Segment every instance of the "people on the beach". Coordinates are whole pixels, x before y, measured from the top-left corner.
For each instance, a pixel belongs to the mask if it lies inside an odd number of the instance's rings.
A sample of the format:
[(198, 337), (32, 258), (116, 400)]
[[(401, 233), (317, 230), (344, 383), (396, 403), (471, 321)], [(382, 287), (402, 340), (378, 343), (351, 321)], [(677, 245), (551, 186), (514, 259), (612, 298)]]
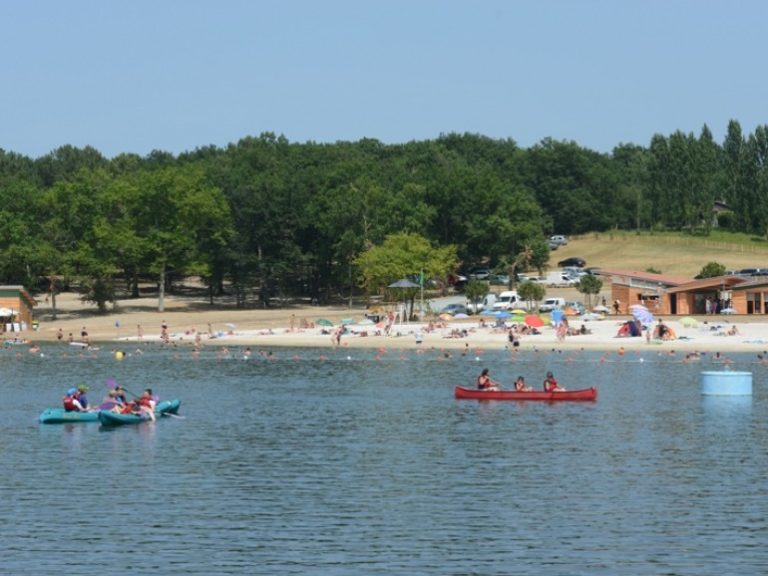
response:
[(491, 379), (488, 368), (484, 368), (481, 373), (477, 378), (477, 389), (487, 391), (492, 391), (499, 390), (498, 384)]
[(546, 377), (543, 384), (545, 392), (556, 392), (565, 391), (565, 388), (559, 386), (558, 382), (554, 377), (552, 372), (548, 371), (546, 374)]

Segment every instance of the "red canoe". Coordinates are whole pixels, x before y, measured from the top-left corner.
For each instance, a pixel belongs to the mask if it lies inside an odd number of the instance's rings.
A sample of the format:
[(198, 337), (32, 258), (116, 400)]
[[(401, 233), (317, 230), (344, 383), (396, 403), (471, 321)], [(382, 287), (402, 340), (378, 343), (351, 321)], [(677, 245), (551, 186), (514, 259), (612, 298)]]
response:
[(597, 397), (597, 389), (593, 387), (585, 389), (556, 392), (533, 391), (527, 392), (519, 392), (511, 390), (487, 391), (457, 386), (455, 388), (455, 399), (501, 400), (520, 400), (559, 401), (594, 401)]

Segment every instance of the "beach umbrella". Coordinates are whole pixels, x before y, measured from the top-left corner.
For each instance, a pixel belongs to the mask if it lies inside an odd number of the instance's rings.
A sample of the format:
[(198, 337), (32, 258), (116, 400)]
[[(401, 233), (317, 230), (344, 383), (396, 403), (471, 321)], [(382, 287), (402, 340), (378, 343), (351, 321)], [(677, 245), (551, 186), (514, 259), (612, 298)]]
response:
[(699, 321), (692, 317), (688, 316), (687, 316), (680, 319), (680, 324), (685, 327), (693, 327), (698, 326), (699, 322)]
[(481, 311), (481, 315), (490, 316), (495, 316), (497, 315), (499, 311), (490, 309), (486, 310)]
[(439, 315), (439, 318), (444, 321), (448, 321), (453, 320), (453, 316), (451, 314), (447, 313), (443, 313)]
[(630, 306), (630, 310), (634, 318), (644, 324), (650, 324), (654, 322), (654, 316), (644, 305), (635, 304)]
[(347, 325), (355, 323), (353, 322), (355, 321), (351, 318), (346, 318), (341, 320), (341, 324), (343, 325)]
[(495, 316), (500, 319), (507, 319), (513, 316), (512, 315), (512, 314), (506, 311), (498, 311), (496, 315)]
[(562, 321), (564, 314), (563, 310), (558, 309), (556, 309), (551, 311), (550, 316), (553, 322), (558, 323)]
[(563, 313), (567, 316), (574, 316), (579, 315), (579, 311), (573, 308), (566, 308)]
[(593, 313), (586, 313), (581, 316), (581, 321), (599, 320), (603, 318), (603, 316)]
[(595, 312), (604, 312), (602, 313), (608, 312), (610, 311), (608, 307), (601, 305), (600, 305), (593, 307), (592, 311), (593, 310)]
[(515, 315), (520, 315), (524, 316), (527, 312), (526, 310), (521, 309), (517, 308), (519, 309), (514, 309), (510, 312)]
[(8, 308), (0, 308), (0, 317), (9, 317), (13, 315), (13, 310), (12, 310)]
[(373, 320), (372, 320), (368, 318), (364, 318), (357, 322), (358, 325), (372, 325), (374, 324)]
[(544, 326), (544, 321), (537, 315), (527, 315), (524, 319), (525, 324), (530, 327), (534, 327), (536, 328)]
[(333, 322), (327, 319), (320, 319), (316, 321), (316, 324), (320, 326), (329, 326), (327, 327), (333, 326)]
[(419, 288), (420, 286), (419, 284), (415, 283), (408, 279), (404, 278), (397, 281), (387, 286), (390, 288)]

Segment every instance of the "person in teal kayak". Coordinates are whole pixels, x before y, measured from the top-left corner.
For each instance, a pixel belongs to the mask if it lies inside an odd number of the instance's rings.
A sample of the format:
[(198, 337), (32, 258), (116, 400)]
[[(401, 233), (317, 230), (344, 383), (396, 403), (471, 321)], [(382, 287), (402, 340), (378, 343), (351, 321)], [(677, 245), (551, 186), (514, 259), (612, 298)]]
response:
[(126, 405), (127, 399), (125, 391), (120, 384), (116, 384), (114, 388), (110, 390), (107, 396), (104, 400), (105, 403), (111, 402), (121, 406)]
[(89, 389), (88, 386), (82, 383), (77, 386), (77, 399), (81, 406), (84, 411), (88, 411), (89, 407), (88, 400), (86, 394)]
[(548, 371), (546, 374), (546, 377), (544, 381), (544, 392), (557, 392), (564, 391), (567, 389), (560, 387), (557, 381), (554, 377), (552, 372)]
[(88, 401), (85, 393), (88, 391), (88, 387), (84, 383), (75, 388), (70, 388), (67, 392), (63, 400), (63, 406), (66, 412), (76, 411), (81, 412), (88, 411)]
[(480, 374), (477, 379), (477, 386), (479, 390), (491, 391), (495, 391), (499, 390), (498, 384), (491, 379), (489, 375), (489, 368), (484, 368)]
[(155, 416), (154, 412), (156, 404), (153, 394), (152, 389), (146, 388), (139, 399), (139, 403), (143, 412), (153, 421), (155, 420)]
[(155, 410), (156, 402), (154, 398), (153, 393), (151, 388), (148, 388), (143, 391), (141, 396), (139, 399), (140, 404), (145, 407), (149, 408), (151, 410)]

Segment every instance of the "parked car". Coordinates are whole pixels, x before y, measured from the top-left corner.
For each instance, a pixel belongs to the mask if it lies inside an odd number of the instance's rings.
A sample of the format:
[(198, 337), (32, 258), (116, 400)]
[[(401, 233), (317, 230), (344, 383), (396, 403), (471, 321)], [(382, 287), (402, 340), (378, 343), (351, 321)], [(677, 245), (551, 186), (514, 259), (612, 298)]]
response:
[(471, 279), (483, 280), (487, 279), (491, 274), (490, 268), (475, 268), (469, 272), (468, 277)]
[(491, 274), (488, 278), (490, 285), (496, 285), (505, 286), (509, 284), (510, 279), (509, 275), (501, 274)]
[(464, 287), (467, 282), (467, 277), (463, 275), (459, 274), (452, 274), (448, 276), (448, 283), (455, 291), (459, 292), (463, 291)]
[(559, 281), (552, 285), (562, 285), (573, 286), (579, 283), (580, 279), (579, 277), (566, 273), (562, 273)]
[(444, 307), (440, 312), (442, 313), (446, 313), (450, 314), (454, 316), (458, 314), (469, 314), (469, 312), (466, 305), (458, 303), (452, 303)]
[(493, 306), (493, 309), (507, 311), (512, 310), (517, 308), (528, 309), (528, 303), (521, 300), (517, 292), (518, 291), (502, 291)]
[(550, 244), (554, 244), (558, 246), (562, 246), (567, 245), (568, 241), (566, 236), (560, 235), (554, 235), (549, 238), (549, 242)]
[(577, 257), (571, 257), (565, 259), (558, 262), (558, 267), (567, 267), (572, 266), (576, 267), (581, 268), (585, 267), (586, 263), (584, 259)]
[(546, 298), (539, 307), (539, 312), (549, 312), (556, 309), (561, 309), (565, 306), (565, 302), (564, 298)]

